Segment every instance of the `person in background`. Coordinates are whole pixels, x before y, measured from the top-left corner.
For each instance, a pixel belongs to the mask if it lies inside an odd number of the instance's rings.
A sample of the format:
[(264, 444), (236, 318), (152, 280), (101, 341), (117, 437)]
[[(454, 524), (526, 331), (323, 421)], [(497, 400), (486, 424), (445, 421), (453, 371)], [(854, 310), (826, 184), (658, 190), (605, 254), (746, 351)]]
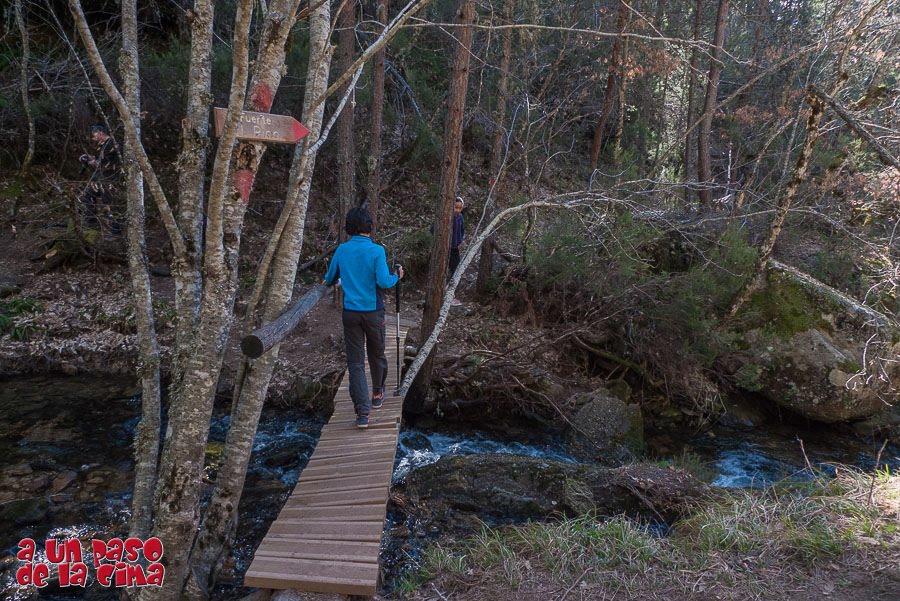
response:
[[(464, 206), (463, 198), (458, 196), (454, 202), (454, 212), (452, 224), (449, 260), (449, 273), (448, 277), (452, 278), (460, 262), (460, 247), (464, 238), (464, 221), (462, 213)], [(451, 303), (453, 307), (463, 305), (455, 296)]]
[(111, 206), (120, 186), (122, 173), (121, 168), (121, 160), (115, 143), (105, 126), (97, 124), (91, 127), (91, 138), (97, 148), (96, 156), (82, 154), (79, 158), (81, 164), (94, 169), (93, 173), (81, 198), (82, 203), (85, 209), (85, 222), (90, 226), (98, 226), (98, 209), (103, 211), (105, 215), (109, 218), (110, 226), (114, 233), (118, 230), (119, 225), (112, 217)]
[[(370, 409), (382, 407), (388, 364), (385, 354), (385, 311), (382, 290), (394, 287), (404, 275), (403, 267), (398, 265), (396, 274), (390, 273), (384, 248), (370, 239), (373, 222), (370, 213), (365, 208), (353, 208), (345, 216), (345, 230), (351, 238), (337, 248), (324, 279), (326, 287), (335, 284), (339, 278), (344, 292), (342, 319), (349, 375), (349, 390), (356, 414), (356, 426), (361, 429), (368, 428)], [(373, 390), (370, 398), (366, 380), (365, 365), (366, 354), (369, 362)]]

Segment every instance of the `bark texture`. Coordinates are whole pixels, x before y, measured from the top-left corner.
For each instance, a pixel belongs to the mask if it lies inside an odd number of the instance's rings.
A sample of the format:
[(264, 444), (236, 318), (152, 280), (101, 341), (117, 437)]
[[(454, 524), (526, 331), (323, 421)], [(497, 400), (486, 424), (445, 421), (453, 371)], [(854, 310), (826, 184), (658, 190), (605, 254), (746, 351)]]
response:
[[(372, 237), (376, 236), (379, 222), (381, 185), (383, 160), (382, 155), (385, 73), (386, 48), (382, 47), (374, 56), (372, 65), (373, 73), (373, 86), (371, 112), (371, 142), (369, 158), (367, 163), (368, 177), (367, 186), (368, 206), (373, 220)], [(382, 36), (387, 28), (388, 0), (378, 0), (376, 11), (376, 20), (382, 24)]]
[[(126, 160), (127, 254), (139, 350), (138, 370), (142, 389), (141, 402), (142, 409), (135, 442), (135, 477), (130, 528), (130, 536), (147, 538), (152, 524), (152, 504), (156, 485), (161, 423), (161, 402), (159, 348), (156, 334), (145, 246), (145, 219), (143, 177), (140, 168), (134, 160)], [(120, 75), (125, 87), (125, 99), (129, 106), (134, 127), (140, 136), (140, 112), (141, 108), (136, 0), (122, 0), (122, 34), (123, 44), (120, 59)], [(125, 158), (135, 157), (138, 151), (126, 140)]]
[[(467, 91), (471, 48), (474, 35), (473, 27), (475, 12), (475, 0), (459, 0), (456, 22), (460, 25), (453, 65), (446, 121), (440, 191), (435, 208), (436, 223), (428, 276), (429, 287), (427, 291), (421, 327), (424, 336), (430, 334), (438, 319), (447, 273), (454, 202), (456, 195), (461, 149), (462, 130)], [(428, 388), (432, 362), (427, 360), (421, 371), (420, 377), (405, 400), (404, 410), (414, 414), (419, 411)], [(457, 274), (461, 273), (463, 266), (457, 268)]]
[[(271, 350), (257, 361), (243, 365), (235, 386), (233, 410), (223, 458), (209, 507), (204, 517), (191, 559), (192, 572), (205, 578), (204, 582), (194, 581), (189, 583), (189, 590), (196, 587), (191, 596), (202, 596), (214, 582), (217, 571), (230, 547), (254, 437), (270, 379), (277, 361), (279, 347), (277, 343)], [(289, 304), (301, 251), (312, 174), (315, 163), (315, 155), (321, 145), (305, 144), (298, 147), (291, 178), (290, 198), (285, 208), (289, 214), (272, 263), (272, 271), (263, 318), (267, 321), (275, 319)], [(321, 3), (310, 16), (310, 60), (304, 104), (303, 122), (310, 131), (309, 140), (319, 139), (322, 128), (324, 104), (320, 103), (312, 111), (308, 110), (326, 89), (331, 58), (331, 51), (328, 41), (330, 10), (328, 3)]]
[[(204, 260), (206, 279), (201, 299), (200, 319), (192, 354), (186, 360), (183, 380), (171, 395), (168, 426), (161, 460), (153, 534), (165, 542), (167, 561), (166, 586), (161, 589), (142, 589), (140, 599), (178, 599), (189, 575), (189, 555), (197, 532), (202, 472), (215, 391), (231, 324), (236, 287), (240, 235), (248, 191), (240, 178), (253, 180), (260, 156), (251, 145), (240, 144), (233, 154), (236, 126), (247, 94), (249, 33), (253, 1), (243, 0), (237, 6), (233, 43), (234, 65), (227, 123), (221, 138), (211, 181)], [(233, 171), (236, 176), (233, 180), (229, 175)]]
[[(337, 153), (339, 213), (338, 218), (339, 234), (341, 241), (346, 239), (343, 224), (346, 213), (351, 207), (356, 206), (355, 192), (356, 158), (354, 134), (354, 119), (355, 95), (349, 84), (341, 93), (351, 90), (350, 102), (346, 103), (337, 120)], [(352, 66), (355, 44), (356, 10), (357, 6), (355, 0), (345, 0), (343, 7), (338, 16), (338, 45), (336, 53), (337, 65), (339, 72), (347, 71)]]
[(201, 269), (203, 245), (202, 230), (206, 164), (209, 144), (209, 112), (211, 101), (211, 49), (213, 29), (214, 3), (210, 0), (197, 0), (192, 8), (191, 33), (191, 45), (186, 115), (182, 122), (182, 148), (179, 158), (177, 221), (185, 241), (185, 257), (182, 263), (173, 265), (172, 273), (175, 281), (176, 335), (173, 371), (173, 381), (176, 385), (182, 380), (184, 359), (190, 354), (195, 330), (198, 323), (203, 282)]
[(867, 142), (878, 155), (882, 164), (900, 169), (900, 161), (885, 147), (857, 120), (842, 106), (833, 97), (811, 86), (810, 91), (830, 106), (839, 117), (846, 122), (849, 127)]
[(807, 101), (811, 107), (807, 122), (807, 136), (796, 163), (794, 173), (787, 187), (776, 208), (776, 214), (770, 227), (769, 233), (759, 252), (759, 256), (753, 272), (736, 296), (728, 313), (729, 318), (734, 317), (754, 292), (758, 289), (767, 264), (772, 255), (775, 244), (783, 228), (785, 219), (801, 184), (805, 179), (809, 165), (809, 161), (816, 141), (819, 135), (819, 125), (824, 112), (824, 103), (812, 93), (807, 93)]

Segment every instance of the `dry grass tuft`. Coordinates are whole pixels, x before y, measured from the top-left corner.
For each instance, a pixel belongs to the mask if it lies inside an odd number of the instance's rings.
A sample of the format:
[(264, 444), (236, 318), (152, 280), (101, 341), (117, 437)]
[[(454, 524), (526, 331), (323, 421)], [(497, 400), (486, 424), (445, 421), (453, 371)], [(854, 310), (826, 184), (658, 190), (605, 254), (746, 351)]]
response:
[(604, 519), (590, 516), (497, 529), (486, 528), (467, 541), (438, 543), (427, 549), (416, 571), (397, 583), (396, 594), (401, 599), (488, 599), (495, 601), (518, 599), (652, 599), (799, 600), (827, 598), (833, 600), (900, 599), (900, 477), (883, 470), (869, 475), (852, 468), (839, 468), (835, 478), (822, 477), (808, 483), (776, 485), (765, 491), (730, 491), (673, 526), (666, 536), (651, 526), (620, 516)]

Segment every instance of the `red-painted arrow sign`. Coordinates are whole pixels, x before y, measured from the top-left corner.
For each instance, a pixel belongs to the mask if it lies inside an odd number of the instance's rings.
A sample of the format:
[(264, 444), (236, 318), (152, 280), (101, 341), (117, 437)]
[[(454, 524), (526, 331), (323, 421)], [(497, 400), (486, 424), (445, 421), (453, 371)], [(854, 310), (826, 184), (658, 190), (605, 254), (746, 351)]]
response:
[[(293, 144), (310, 133), (304, 125), (291, 116), (246, 111), (242, 111), (237, 131), (237, 138), (241, 140), (275, 143), (282, 143)], [(216, 135), (220, 137), (224, 128), (227, 109), (216, 107), (214, 111), (214, 119)]]

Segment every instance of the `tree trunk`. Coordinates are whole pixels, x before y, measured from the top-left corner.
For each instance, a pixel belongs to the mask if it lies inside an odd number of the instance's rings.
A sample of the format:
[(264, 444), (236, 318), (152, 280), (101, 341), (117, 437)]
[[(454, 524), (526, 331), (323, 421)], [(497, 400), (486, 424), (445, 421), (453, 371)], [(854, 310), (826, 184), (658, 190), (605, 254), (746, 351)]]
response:
[[(27, 177), (29, 172), (34, 153), (35, 139), (35, 124), (28, 95), (29, 79), (28, 73), (30, 61), (30, 53), (29, 36), (25, 23), (22, 0), (15, 0), (14, 8), (16, 23), (19, 30), (22, 47), (22, 55), (20, 69), (20, 84), (21, 96), (28, 126), (28, 144), (26, 153), (19, 171), (20, 177)], [(15, 216), (15, 207), (12, 214)]]
[[(512, 49), (512, 29), (508, 28), (501, 32), (501, 56), (499, 68), (499, 78), (497, 88), (497, 105), (494, 113), (495, 127), (493, 134), (489, 172), (492, 179), (488, 205), (485, 210), (483, 219), (490, 221), (493, 216), (493, 209), (497, 202), (497, 197), (502, 194), (501, 181), (504, 174), (503, 166), (505, 161), (506, 138), (504, 125), (508, 98), (508, 86)], [(493, 238), (482, 247), (479, 260), (476, 287), (477, 295), (484, 296), (487, 292), (487, 288), (493, 265)], [(505, 25), (511, 24), (514, 0), (504, 0), (503, 19)]]
[(596, 169), (607, 123), (612, 109), (615, 96), (615, 82), (621, 60), (622, 37), (625, 27), (629, 10), (626, 2), (619, 0), (619, 7), (616, 26), (618, 34), (613, 46), (612, 56), (609, 63), (606, 89), (600, 117), (594, 131), (593, 142), (591, 154), (591, 170)]
[[(368, 206), (373, 219), (372, 238), (376, 236), (379, 222), (381, 185), (383, 160), (382, 155), (385, 71), (386, 48), (382, 48), (374, 55), (372, 68), (373, 72), (373, 87), (371, 111), (371, 138), (370, 155), (367, 167), (368, 171), (367, 193), (368, 199)], [(382, 33), (386, 30), (388, 19), (388, 0), (378, 0), (376, 11), (376, 20), (382, 24)]]
[[(135, 442), (135, 475), (130, 532), (132, 537), (147, 538), (152, 525), (152, 504), (156, 485), (161, 423), (161, 403), (159, 351), (155, 328), (152, 300), (145, 248), (145, 220), (143, 178), (140, 168), (133, 159), (126, 162), (127, 234), (127, 255), (132, 287), (132, 299), (138, 336), (139, 353), (138, 372), (141, 378), (142, 392), (141, 401), (142, 411)], [(122, 0), (122, 50), (120, 58), (120, 75), (125, 87), (125, 98), (129, 106), (135, 129), (140, 133), (140, 87), (136, 0)], [(126, 139), (124, 157), (134, 157), (138, 153)]]
[[(343, 226), (346, 213), (351, 207), (356, 206), (355, 197), (355, 152), (354, 129), (354, 109), (355, 105), (354, 92), (351, 91), (351, 101), (346, 104), (337, 121), (337, 152), (339, 212), (338, 219), (340, 240), (346, 239)], [(354, 59), (356, 16), (356, 0), (346, 0), (342, 9), (338, 16), (338, 44), (336, 52), (336, 60), (339, 73), (343, 73), (351, 67)], [(348, 89), (344, 88), (341, 93)]]
[[(235, 384), (233, 408), (223, 461), (216, 479), (216, 485), (191, 558), (193, 572), (208, 579), (205, 583), (191, 582), (190, 586), (201, 585), (200, 590), (204, 592), (213, 584), (216, 573), (230, 546), (254, 438), (269, 382), (278, 358), (279, 344), (251, 365), (245, 363)], [(289, 194), (296, 197), (284, 207), (290, 213), (272, 265), (272, 273), (263, 317), (268, 321), (278, 316), (290, 302), (303, 240), (306, 212), (316, 155), (319, 146), (309, 142), (299, 147), (292, 168)], [(316, 8), (310, 18), (310, 59), (304, 101), (303, 122), (310, 131), (309, 140), (319, 139), (322, 128), (324, 102), (309, 110), (327, 87), (331, 55), (328, 37), (330, 22), (330, 6), (326, 1)]]
[(722, 66), (721, 58), (723, 49), (728, 10), (730, 0), (720, 0), (714, 36), (714, 46), (711, 59), (702, 119), (698, 140), (698, 160), (699, 200), (701, 208), (709, 208), (712, 204), (712, 192), (713, 184), (710, 160), (710, 142), (712, 121), (715, 111), (719, 79), (721, 74)]
[[(614, 157), (615, 171), (619, 175), (621, 164), (621, 148), (624, 135), (625, 119), (626, 79), (624, 70), (628, 48), (628, 41), (624, 40), (622, 44), (622, 49), (618, 76), (617, 113), (617, 122), (615, 134)], [(620, 176), (617, 174), (617, 183)]]
[(211, 49), (213, 33), (214, 1), (196, 0), (192, 8), (191, 31), (191, 44), (186, 114), (181, 123), (182, 148), (178, 161), (178, 223), (185, 240), (186, 254), (183, 264), (173, 263), (172, 272), (175, 283), (176, 338), (172, 374), (173, 385), (177, 387), (182, 379), (184, 362), (191, 353), (195, 330), (198, 324), (203, 280), (202, 272), (203, 240), (203, 211), (207, 154), (209, 143), (209, 112), (211, 101)]
[[(428, 278), (428, 285), (421, 327), (422, 337), (427, 338), (437, 322), (447, 274), (454, 202), (456, 193), (460, 160), (462, 131), (467, 92), (470, 55), (474, 32), (475, 0), (458, 0), (457, 21), (460, 26), (452, 71), (444, 140), (444, 158), (442, 164), (441, 186), (435, 209), (436, 222)], [(413, 414), (420, 412), (429, 386), (433, 356), (429, 356), (416, 381), (405, 400), (404, 410)]]
[(736, 296), (728, 313), (728, 318), (733, 318), (749, 298), (758, 288), (768, 262), (772, 255), (774, 247), (783, 227), (785, 219), (800, 186), (806, 176), (812, 151), (819, 134), (819, 126), (824, 110), (824, 103), (809, 90), (806, 98), (811, 107), (811, 111), (807, 120), (807, 136), (796, 163), (794, 174), (787, 186), (785, 193), (776, 207), (776, 214), (771, 225), (769, 234), (761, 249), (753, 272)]
[[(140, 599), (178, 599), (189, 575), (189, 554), (197, 533), (202, 472), (215, 391), (233, 318), (241, 228), (253, 180), (263, 152), (262, 145), (242, 143), (235, 148), (236, 128), (246, 97), (249, 62), (249, 30), (253, 5), (252, 0), (241, 0), (237, 6), (232, 47), (234, 60), (228, 122), (220, 139), (210, 187), (204, 258), (205, 283), (201, 298), (200, 318), (192, 353), (186, 360), (183, 380), (171, 396), (168, 428), (161, 458), (153, 535), (166, 542), (167, 569), (166, 586), (161, 589), (144, 589), (138, 594)], [(250, 106), (255, 110), (266, 108), (266, 99), (271, 102), (271, 87), (263, 93), (257, 76), (251, 86)], [(266, 53), (271, 34), (267, 27), (260, 42), (260, 55)], [(265, 61), (257, 60), (257, 70), (266, 69)]]

